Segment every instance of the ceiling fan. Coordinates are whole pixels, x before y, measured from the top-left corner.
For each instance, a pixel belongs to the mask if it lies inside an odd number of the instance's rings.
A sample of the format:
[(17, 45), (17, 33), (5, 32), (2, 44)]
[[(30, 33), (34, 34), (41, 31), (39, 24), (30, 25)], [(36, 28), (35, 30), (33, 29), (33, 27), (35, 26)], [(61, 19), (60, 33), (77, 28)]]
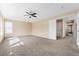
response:
[(37, 13), (35, 12), (31, 12), (33, 11), (29, 12), (25, 11), (26, 14), (28, 14), (23, 16), (28, 16), (30, 18), (35, 17), (36, 18), (37, 17)]

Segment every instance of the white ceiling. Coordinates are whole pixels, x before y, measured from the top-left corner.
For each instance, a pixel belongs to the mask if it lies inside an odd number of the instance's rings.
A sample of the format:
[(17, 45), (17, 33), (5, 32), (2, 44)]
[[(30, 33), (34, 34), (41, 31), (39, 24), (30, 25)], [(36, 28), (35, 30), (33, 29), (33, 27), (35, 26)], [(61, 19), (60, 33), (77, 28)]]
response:
[[(9, 3), (5, 4), (0, 4), (0, 10), (3, 16), (8, 19), (11, 20), (15, 20), (28, 21), (32, 22), (35, 21), (45, 19), (52, 16), (52, 17), (58, 15), (62, 13), (65, 13), (79, 8), (79, 4), (75, 3), (69, 4), (71, 3), (67, 4), (69, 3), (17, 3), (9, 4), (11, 3), (7, 4)], [(30, 8), (33, 12), (39, 13), (37, 15), (39, 16), (37, 18), (33, 18), (31, 19), (27, 17), (24, 17), (25, 13), (26, 15), (25, 11), (29, 11)]]

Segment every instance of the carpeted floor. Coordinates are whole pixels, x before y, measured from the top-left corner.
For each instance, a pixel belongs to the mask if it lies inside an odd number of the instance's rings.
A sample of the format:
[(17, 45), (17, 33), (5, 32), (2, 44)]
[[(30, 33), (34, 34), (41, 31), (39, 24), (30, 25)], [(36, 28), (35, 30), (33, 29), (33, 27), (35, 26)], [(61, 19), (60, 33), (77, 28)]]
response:
[(55, 40), (48, 39), (35, 36), (34, 36), (28, 35), (30, 36), (25, 36), (15, 37), (11, 37), (4, 40), (4, 41), (0, 46), (0, 55), (3, 56), (79, 56), (79, 48), (75, 47), (75, 45), (73, 43), (73, 37), (71, 36), (69, 36), (63, 39)]

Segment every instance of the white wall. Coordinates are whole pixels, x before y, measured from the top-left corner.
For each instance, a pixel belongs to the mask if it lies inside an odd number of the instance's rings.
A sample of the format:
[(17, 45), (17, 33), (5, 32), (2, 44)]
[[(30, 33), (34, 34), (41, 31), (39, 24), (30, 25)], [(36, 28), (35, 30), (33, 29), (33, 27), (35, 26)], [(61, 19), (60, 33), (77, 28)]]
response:
[(77, 19), (77, 44), (79, 48), (79, 19)]
[(2, 19), (2, 15), (0, 13), (0, 44), (4, 38), (4, 20)]
[(77, 24), (77, 42), (76, 40), (77, 43), (78, 48), (79, 46), (79, 12), (78, 12), (76, 20)]
[(56, 20), (50, 20), (49, 23), (49, 32), (48, 30), (49, 34), (48, 32), (49, 36), (49, 40), (50, 39), (56, 40)]
[(75, 45), (77, 46), (77, 41), (76, 43), (77, 39), (77, 25), (76, 18), (73, 25), (73, 33), (74, 39), (73, 37)]
[(62, 37), (66, 37), (66, 22), (63, 18), (63, 33)]

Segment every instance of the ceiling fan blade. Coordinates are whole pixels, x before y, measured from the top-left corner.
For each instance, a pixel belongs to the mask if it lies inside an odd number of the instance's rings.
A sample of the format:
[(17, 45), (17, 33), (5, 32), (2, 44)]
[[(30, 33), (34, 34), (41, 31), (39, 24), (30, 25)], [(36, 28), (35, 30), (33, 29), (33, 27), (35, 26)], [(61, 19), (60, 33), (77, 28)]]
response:
[(33, 16), (34, 16), (38, 13), (32, 13), (34, 14), (30, 14)]
[(30, 15), (31, 14), (25, 11), (26, 13)]
[(36, 17), (38, 16), (34, 16), (32, 17)]

